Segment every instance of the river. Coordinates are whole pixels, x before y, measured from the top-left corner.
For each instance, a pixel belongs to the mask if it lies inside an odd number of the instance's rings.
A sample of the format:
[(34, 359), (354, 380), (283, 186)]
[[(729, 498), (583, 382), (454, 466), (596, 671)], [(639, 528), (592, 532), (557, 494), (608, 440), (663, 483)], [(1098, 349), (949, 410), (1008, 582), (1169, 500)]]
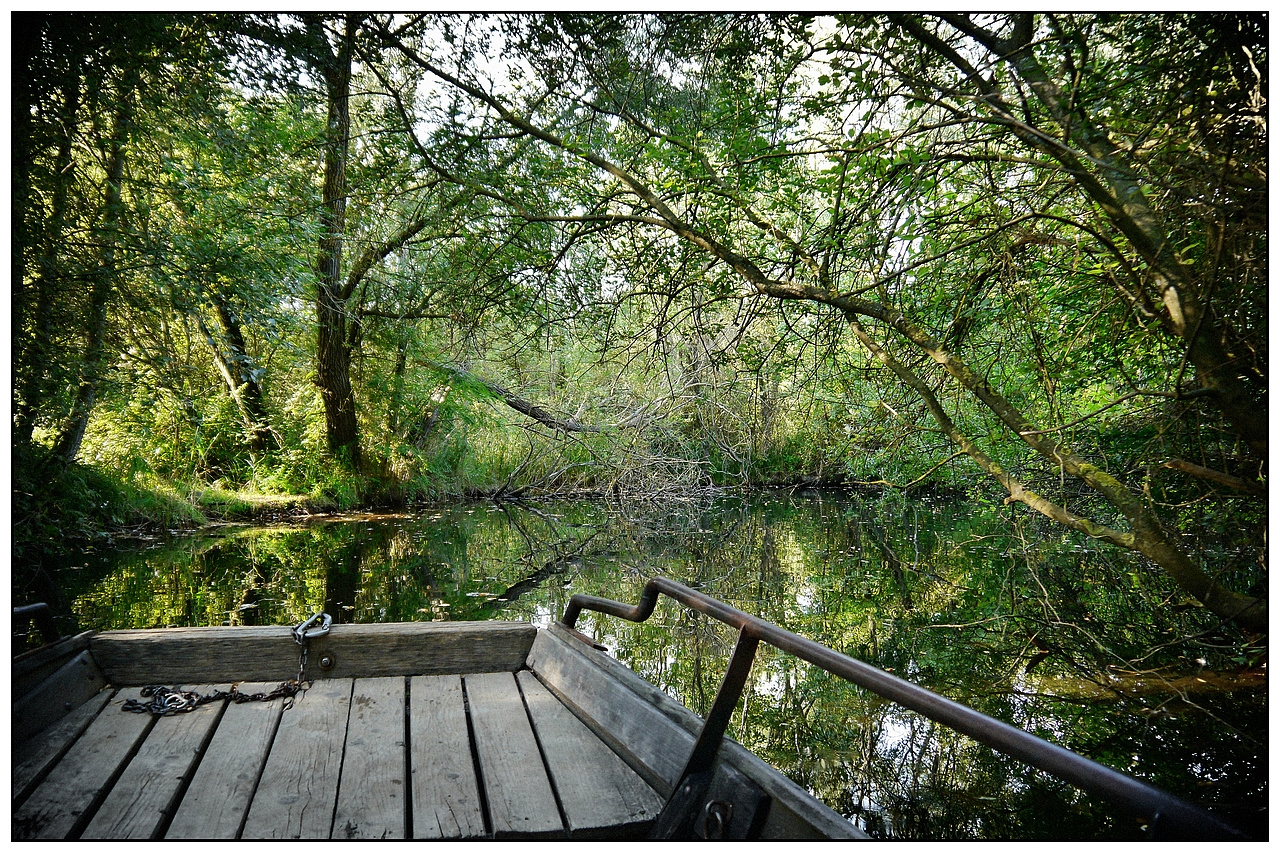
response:
[[(341, 622), (514, 619), (545, 625), (559, 616), (572, 593), (583, 592), (635, 602), (647, 577), (661, 574), (1199, 803), (1250, 830), (1265, 833), (1267, 798), (1265, 651), (1214, 633), (1202, 614), (1162, 586), (1163, 580), (1128, 555), (1103, 550), (992, 503), (892, 494), (870, 498), (811, 491), (658, 503), (569, 502), (435, 505), (404, 513), (319, 516), (279, 525), (229, 525), (90, 551), (56, 569), (57, 610), (78, 629), (296, 623), (321, 607)], [(801, 662), (763, 649), (729, 733), (873, 835), (901, 839), (1137, 839), (1143, 827), (1065, 785)], [(732, 631), (664, 599), (649, 622), (637, 626), (589, 612), (578, 625), (640, 674), (701, 714), (708, 711), (734, 643)]]

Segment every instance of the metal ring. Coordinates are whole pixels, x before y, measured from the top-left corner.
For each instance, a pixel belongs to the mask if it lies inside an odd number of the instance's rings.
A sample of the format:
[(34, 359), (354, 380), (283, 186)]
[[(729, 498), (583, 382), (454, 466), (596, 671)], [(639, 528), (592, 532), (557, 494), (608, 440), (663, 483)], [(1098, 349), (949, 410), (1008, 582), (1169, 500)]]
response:
[(164, 708), (168, 709), (172, 708), (179, 709), (188, 705), (192, 702), (184, 692), (175, 691), (161, 697), (161, 702)]
[[(305, 641), (314, 637), (321, 636), (328, 633), (333, 619), (328, 613), (318, 612), (311, 617), (293, 629), (293, 635), (296, 642), (301, 646)], [(320, 623), (319, 627), (314, 627), (318, 621)]]

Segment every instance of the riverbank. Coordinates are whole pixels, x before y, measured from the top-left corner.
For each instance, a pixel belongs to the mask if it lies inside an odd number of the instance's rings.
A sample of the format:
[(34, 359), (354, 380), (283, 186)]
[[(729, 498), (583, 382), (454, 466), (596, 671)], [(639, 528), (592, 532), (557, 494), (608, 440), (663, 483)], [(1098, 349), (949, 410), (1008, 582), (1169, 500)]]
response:
[[(505, 502), (525, 500), (611, 500), (624, 496), (617, 488), (554, 490), (534, 490), (510, 484), (496, 490), (409, 483), (337, 471), (305, 492), (277, 492), (248, 485), (173, 482), (150, 474), (125, 479), (91, 465), (77, 463), (67, 466), (15, 463), (13, 486), (13, 554), (20, 564), (31, 565), (92, 546), (175, 535), (218, 524), (287, 522), (335, 512), (398, 510), (426, 502), (453, 499)], [(843, 476), (794, 475), (782, 478), (775, 473), (765, 480), (726, 488), (695, 489), (686, 494), (624, 495), (643, 499), (704, 498), (728, 492), (802, 493), (829, 490), (868, 495), (883, 493), (886, 485), (862, 483)], [(962, 493), (949, 485), (925, 482), (912, 486), (911, 493), (958, 500)]]
[(178, 485), (156, 479), (140, 484), (116, 479), (90, 466), (77, 464), (60, 469), (49, 466), (15, 466), (12, 489), (12, 549), (17, 575), (59, 555), (116, 541), (181, 533), (214, 523), (236, 521), (257, 522), (287, 519), (340, 508), (339, 504), (328, 495), (276, 494), (206, 485)]

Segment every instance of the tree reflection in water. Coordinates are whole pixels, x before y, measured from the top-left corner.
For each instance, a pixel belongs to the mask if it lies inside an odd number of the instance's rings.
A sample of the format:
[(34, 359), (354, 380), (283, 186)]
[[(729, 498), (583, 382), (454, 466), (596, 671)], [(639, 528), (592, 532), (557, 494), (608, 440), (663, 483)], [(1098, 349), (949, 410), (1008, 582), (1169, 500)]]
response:
[[(297, 526), (231, 527), (154, 547), (104, 554), (58, 573), (80, 629), (232, 624), (290, 624), (323, 607), (340, 622), (517, 619), (546, 624), (559, 616), (572, 593), (583, 592), (634, 602), (649, 575), (664, 574), (747, 611), (1205, 805), (1258, 834), (1266, 832), (1265, 646), (1262, 639), (1224, 633), (1197, 608), (1167, 606), (1178, 598), (1130, 555), (1102, 551), (996, 506), (897, 495), (867, 501), (841, 493), (628, 505), (581, 502), (433, 507), (411, 515), (332, 517)], [(730, 734), (875, 835), (897, 838), (1125, 839), (1141, 837), (1142, 827), (1065, 785), (792, 658), (762, 650)], [(588, 612), (578, 623), (617, 657), (693, 709), (705, 714), (718, 687), (735, 638), (729, 629), (664, 599), (649, 622), (637, 626)]]

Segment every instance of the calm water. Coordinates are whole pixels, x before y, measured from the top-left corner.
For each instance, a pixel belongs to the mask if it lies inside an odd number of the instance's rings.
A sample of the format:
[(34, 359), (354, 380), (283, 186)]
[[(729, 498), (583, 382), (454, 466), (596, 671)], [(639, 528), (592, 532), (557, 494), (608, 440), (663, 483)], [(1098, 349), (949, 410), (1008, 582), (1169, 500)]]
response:
[[(1153, 579), (1124, 556), (1085, 547), (1054, 529), (1011, 525), (1003, 508), (898, 496), (867, 502), (847, 496), (810, 494), (627, 505), (580, 502), (518, 505), (454, 504), (397, 515), (333, 516), (291, 526), (231, 526), (180, 538), (88, 554), (55, 572), (63, 621), (79, 629), (296, 623), (321, 607), (341, 622), (514, 619), (545, 625), (559, 616), (572, 593), (585, 592), (635, 602), (647, 577), (662, 573), (753, 613), (1203, 804), (1255, 831), (1265, 832), (1267, 716), (1259, 671), (1214, 654), (1234, 647), (1183, 610), (1154, 606)], [(874, 835), (898, 838), (1137, 839), (1142, 827), (1066, 786), (798, 661), (762, 650), (730, 734)], [(704, 714), (719, 685), (734, 639), (732, 631), (664, 599), (649, 622), (639, 626), (588, 613), (578, 624), (641, 675)]]

